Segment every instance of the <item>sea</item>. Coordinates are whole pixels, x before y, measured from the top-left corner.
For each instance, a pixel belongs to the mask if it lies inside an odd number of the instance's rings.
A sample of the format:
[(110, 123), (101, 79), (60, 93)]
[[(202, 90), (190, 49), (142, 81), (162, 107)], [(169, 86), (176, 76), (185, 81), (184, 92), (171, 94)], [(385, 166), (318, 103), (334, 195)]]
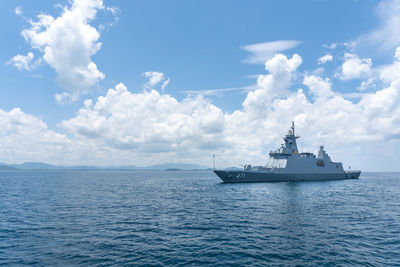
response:
[(0, 265), (81, 266), (133, 265), (138, 266), (359, 266), (400, 266), (400, 173), (363, 173), (359, 179), (336, 181), (224, 184), (210, 171), (59, 171), (0, 171)]

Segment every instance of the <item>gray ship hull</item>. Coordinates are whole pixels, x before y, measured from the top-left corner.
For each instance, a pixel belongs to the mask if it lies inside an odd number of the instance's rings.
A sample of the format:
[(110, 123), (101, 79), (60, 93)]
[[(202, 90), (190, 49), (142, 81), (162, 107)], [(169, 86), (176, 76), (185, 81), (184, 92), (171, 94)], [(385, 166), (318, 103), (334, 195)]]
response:
[(337, 173), (278, 173), (274, 172), (252, 171), (237, 171), (217, 170), (213, 170), (216, 175), (225, 183), (233, 183), (256, 182), (278, 182), (301, 181), (311, 181), (332, 180), (357, 179), (360, 175), (361, 171), (353, 171)]

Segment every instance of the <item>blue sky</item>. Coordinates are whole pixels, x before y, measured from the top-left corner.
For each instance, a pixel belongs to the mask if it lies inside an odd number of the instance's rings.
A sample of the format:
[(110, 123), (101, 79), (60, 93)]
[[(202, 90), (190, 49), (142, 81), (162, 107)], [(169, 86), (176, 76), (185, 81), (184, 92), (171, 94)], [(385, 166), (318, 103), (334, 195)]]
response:
[[(396, 98), (399, 94), (396, 49), (400, 44), (400, 1), (114, 1), (86, 0), (82, 1), (1, 1), (0, 6), (1, 33), (0, 76), (2, 83), (0, 94), (0, 109), (3, 128), (0, 162), (43, 161), (56, 164), (144, 165), (169, 161), (209, 164), (211, 154), (215, 152), (222, 166), (253, 162), (263, 164), (266, 152), (278, 146), (291, 121), (297, 122), (305, 149), (315, 152), (317, 145), (323, 143), (336, 159), (360, 168), (398, 170), (393, 159), (398, 153), (400, 129), (400, 108)], [(388, 152), (374, 156), (373, 151), (383, 148)]]

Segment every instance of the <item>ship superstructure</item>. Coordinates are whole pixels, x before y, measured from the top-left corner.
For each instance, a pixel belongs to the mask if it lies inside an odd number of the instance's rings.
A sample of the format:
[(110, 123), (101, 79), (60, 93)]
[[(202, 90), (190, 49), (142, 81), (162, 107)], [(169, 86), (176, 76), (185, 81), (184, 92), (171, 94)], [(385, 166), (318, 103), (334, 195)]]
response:
[(281, 147), (269, 153), (269, 162), (264, 166), (258, 166), (244, 165), (244, 170), (212, 170), (225, 182), (268, 182), (291, 181), (320, 180), (354, 179), (359, 177), (361, 171), (345, 171), (341, 162), (333, 162), (329, 156), (324, 150), (324, 146), (320, 146), (319, 151), (317, 156), (312, 153), (306, 152), (299, 153), (296, 140), (300, 137), (295, 135), (294, 121), (291, 128), (283, 138), (284, 142)]

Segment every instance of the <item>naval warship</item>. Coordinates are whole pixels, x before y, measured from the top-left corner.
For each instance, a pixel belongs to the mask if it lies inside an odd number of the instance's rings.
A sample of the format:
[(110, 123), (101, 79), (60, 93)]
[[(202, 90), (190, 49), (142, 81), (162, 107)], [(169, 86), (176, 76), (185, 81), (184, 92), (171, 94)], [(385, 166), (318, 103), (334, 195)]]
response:
[(321, 145), (317, 156), (312, 153), (306, 152), (299, 153), (296, 141), (299, 137), (295, 135), (294, 121), (287, 135), (283, 138), (285, 143), (279, 148), (269, 153), (270, 158), (266, 166), (258, 166), (244, 165), (243, 170), (223, 170), (213, 169), (214, 173), (221, 178), (223, 182), (229, 183), (248, 182), (275, 182), (298, 181), (330, 180), (349, 179), (357, 179), (362, 171), (357, 170), (349, 171), (344, 170), (341, 162), (333, 162)]

